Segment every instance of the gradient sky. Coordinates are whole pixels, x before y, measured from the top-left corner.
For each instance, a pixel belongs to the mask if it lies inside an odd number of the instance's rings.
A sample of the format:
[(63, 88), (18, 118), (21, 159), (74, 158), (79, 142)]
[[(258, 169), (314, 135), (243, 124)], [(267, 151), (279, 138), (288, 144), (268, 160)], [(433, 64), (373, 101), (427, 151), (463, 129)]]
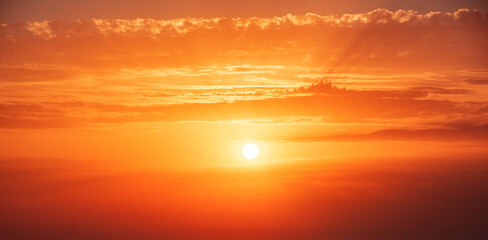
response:
[[(481, 1), (280, 1), (248, 1), (244, 4), (227, 1), (147, 1), (2, 1), (0, 10), (0, 198), (0, 235), (8, 239), (97, 239), (262, 239), (281, 239), (285, 236), (295, 236), (299, 239), (378, 239), (381, 235), (391, 239), (484, 239), (488, 234), (486, 230), (488, 175), (488, 16), (486, 3)], [(245, 160), (240, 151), (245, 143), (255, 143), (260, 149), (260, 156), (254, 161)]]
[(461, 8), (477, 9), (481, 11), (488, 11), (488, 2), (479, 0), (436, 0), (428, 1), (414, 0), (410, 1), (392, 0), (372, 0), (368, 1), (354, 0), (333, 1), (327, 0), (304, 0), (300, 1), (286, 0), (277, 2), (272, 0), (229, 1), (219, 0), (169, 0), (165, 1), (149, 0), (134, 1), (126, 0), (73, 0), (69, 1), (57, 0), (5, 0), (0, 3), (0, 21), (12, 23), (33, 20), (69, 20), (99, 18), (150, 18), (163, 19), (187, 17), (251, 17), (256, 16), (260, 17), (281, 16), (289, 13), (298, 14), (304, 14), (308, 12), (313, 12), (319, 14), (337, 14), (366, 12), (379, 8), (383, 8), (391, 10), (410, 9), (425, 13), (431, 11), (454, 11)]

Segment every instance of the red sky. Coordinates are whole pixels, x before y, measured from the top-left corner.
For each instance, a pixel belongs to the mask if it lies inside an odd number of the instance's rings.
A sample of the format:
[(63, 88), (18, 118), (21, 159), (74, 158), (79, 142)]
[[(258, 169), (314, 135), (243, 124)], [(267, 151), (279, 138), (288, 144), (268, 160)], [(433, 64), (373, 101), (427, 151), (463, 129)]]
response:
[[(239, 3), (212, 1), (2, 1), (0, 18), (0, 213), (0, 238), (16, 239), (281, 239), (285, 236), (301, 239), (378, 239), (380, 235), (390, 239), (482, 239), (488, 235), (483, 217), (486, 213), (488, 118), (488, 17), (486, 3), (479, 1), (369, 1), (348, 1), (338, 3), (314, 1), (266, 1)], [(247, 142), (259, 146), (260, 154), (256, 160), (245, 160), (240, 152)]]

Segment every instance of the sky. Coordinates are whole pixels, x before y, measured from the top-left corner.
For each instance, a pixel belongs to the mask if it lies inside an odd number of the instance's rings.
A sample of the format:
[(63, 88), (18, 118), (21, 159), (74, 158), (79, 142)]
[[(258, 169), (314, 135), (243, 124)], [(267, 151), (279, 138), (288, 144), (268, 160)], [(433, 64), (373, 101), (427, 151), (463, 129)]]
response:
[[(52, 1), (1, 1), (0, 6), (0, 209), (0, 237), (7, 239), (208, 239), (379, 239), (485, 239), (488, 235), (486, 223), (488, 188), (488, 8), (484, 1), (280, 1), (250, 1), (235, 3), (228, 1)], [(245, 144), (254, 144), (260, 149), (257, 159), (246, 159), (241, 152)]]
[(167, 0), (163, 1), (151, 0), (134, 1), (130, 0), (72, 0), (68, 1), (58, 0), (3, 0), (0, 4), (0, 21), (11, 23), (36, 20), (70, 20), (100, 18), (121, 18), (125, 19), (142, 18), (169, 19), (173, 18), (196, 17), (208, 18), (217, 17), (263, 17), (282, 16), (289, 13), (296, 14), (303, 14), (310, 12), (325, 15), (351, 13), (361, 13), (371, 11), (378, 8), (393, 10), (403, 9), (407, 10), (411, 9), (424, 13), (432, 11), (455, 11), (462, 8), (475, 9), (486, 12), (488, 8), (486, 1), (478, 0), (433, 0), (429, 1), (415, 0), (408, 1), (394, 0), (371, 0), (367, 1), (355, 0), (343, 0), (339, 2), (327, 0), (304, 0), (300, 1), (288, 0), (279, 1), (269, 0), (230, 1), (220, 0)]

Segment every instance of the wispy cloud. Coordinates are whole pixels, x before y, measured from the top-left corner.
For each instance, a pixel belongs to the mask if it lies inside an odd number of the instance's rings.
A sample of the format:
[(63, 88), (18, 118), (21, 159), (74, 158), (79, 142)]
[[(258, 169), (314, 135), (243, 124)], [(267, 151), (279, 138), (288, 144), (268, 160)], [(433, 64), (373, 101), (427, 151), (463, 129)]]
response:
[(416, 129), (385, 129), (363, 134), (334, 135), (326, 136), (297, 137), (289, 140), (294, 141), (319, 141), (340, 142), (344, 141), (348, 142), (377, 141), (476, 141), (480, 141), (484, 142), (488, 141), (488, 124), (474, 125), (476, 124), (448, 124), (450, 125), (445, 125), (440, 128)]
[[(330, 122), (340, 122), (344, 123), (359, 122), (367, 122), (373, 119), (380, 120), (387, 120), (417, 117), (427, 119), (440, 116), (454, 118), (469, 115), (483, 117), (486, 103), (469, 103), (441, 100), (419, 99), (427, 95), (432, 89), (420, 89), (392, 91), (368, 90), (349, 90), (336, 87), (329, 83), (321, 82), (310, 86), (292, 89), (275, 89), (247, 92), (233, 93), (238, 96), (243, 95), (253, 98), (249, 100), (224, 101), (212, 103), (159, 104), (122, 104), (87, 102), (48, 102), (24, 104), (14, 103), (2, 104), (2, 128), (35, 126), (35, 121), (39, 121), (40, 126), (51, 126), (58, 122), (68, 122), (72, 125), (79, 124), (137, 122), (167, 122), (190, 121), (233, 121), (251, 119), (282, 118), (298, 116), (317, 118), (321, 117), (325, 118)], [(229, 93), (222, 92), (219, 97), (227, 97)], [(447, 91), (436, 87), (435, 91)]]

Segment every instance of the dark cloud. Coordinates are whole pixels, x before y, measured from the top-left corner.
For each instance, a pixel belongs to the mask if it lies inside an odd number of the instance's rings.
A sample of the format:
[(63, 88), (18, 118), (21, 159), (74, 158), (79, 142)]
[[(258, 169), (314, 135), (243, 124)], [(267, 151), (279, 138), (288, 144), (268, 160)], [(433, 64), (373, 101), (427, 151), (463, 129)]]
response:
[(442, 128), (420, 129), (385, 129), (363, 134), (356, 134), (340, 135), (322, 136), (299, 137), (289, 140), (304, 141), (329, 141), (333, 142), (338, 141), (488, 141), (488, 124), (477, 125), (471, 124), (450, 124), (449, 126), (445, 126)]
[(473, 92), (471, 90), (461, 89), (448, 89), (436, 87), (415, 87), (411, 88), (412, 91), (416, 91), (428, 93), (443, 94), (456, 94), (454, 95), (461, 94), (469, 94)]
[(478, 85), (488, 85), (488, 80), (484, 79), (469, 79), (465, 81), (469, 83), (471, 84)]

